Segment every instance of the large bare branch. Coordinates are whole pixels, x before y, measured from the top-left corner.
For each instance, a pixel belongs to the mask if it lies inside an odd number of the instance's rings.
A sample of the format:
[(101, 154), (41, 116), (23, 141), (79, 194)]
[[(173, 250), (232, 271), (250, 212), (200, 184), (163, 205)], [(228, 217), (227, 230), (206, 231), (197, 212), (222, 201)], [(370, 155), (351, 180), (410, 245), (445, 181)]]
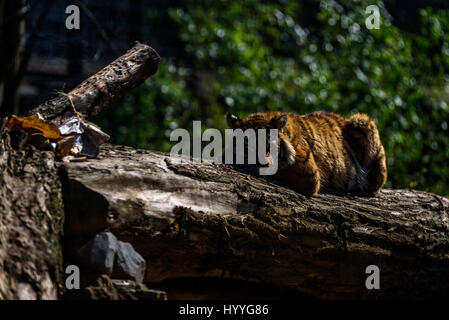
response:
[(46, 119), (58, 124), (63, 120), (73, 115), (73, 111), (70, 100), (72, 101), (77, 111), (87, 119), (94, 117), (100, 113), (111, 104), (123, 97), (123, 95), (140, 84), (147, 78), (156, 72), (160, 61), (160, 57), (156, 51), (148, 45), (136, 43), (133, 48), (110, 64), (89, 78), (84, 81), (66, 95), (61, 95), (51, 100), (46, 102), (30, 111), (29, 115), (38, 112)]

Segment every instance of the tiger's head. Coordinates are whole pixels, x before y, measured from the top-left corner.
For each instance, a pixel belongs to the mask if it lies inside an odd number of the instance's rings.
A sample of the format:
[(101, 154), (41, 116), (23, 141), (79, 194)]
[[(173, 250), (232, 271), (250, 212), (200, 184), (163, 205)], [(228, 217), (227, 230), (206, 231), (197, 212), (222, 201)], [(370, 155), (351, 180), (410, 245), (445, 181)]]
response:
[[(245, 139), (245, 162), (245, 166), (249, 171), (259, 173), (261, 168), (265, 168), (271, 165), (276, 161), (280, 169), (290, 166), (294, 163), (296, 153), (285, 132), (286, 127), (288, 122), (288, 118), (286, 114), (278, 113), (260, 113), (252, 114), (242, 120), (239, 117), (228, 112), (226, 115), (226, 120), (229, 128), (235, 130), (240, 129), (244, 132), (249, 129), (254, 129), (256, 133), (256, 141), (251, 146), (248, 142), (248, 139)], [(260, 159), (256, 156), (259, 152), (259, 137), (258, 130), (261, 129), (265, 129), (265, 137), (266, 141), (265, 146), (265, 150), (259, 153), (265, 155), (265, 159)], [(257, 160), (255, 164), (248, 164), (248, 156), (250, 152), (254, 152)], [(274, 148), (276, 154), (272, 154), (273, 150), (272, 148), (270, 152), (270, 141), (277, 141), (277, 148)], [(270, 137), (270, 129), (274, 129), (277, 130), (277, 137)]]

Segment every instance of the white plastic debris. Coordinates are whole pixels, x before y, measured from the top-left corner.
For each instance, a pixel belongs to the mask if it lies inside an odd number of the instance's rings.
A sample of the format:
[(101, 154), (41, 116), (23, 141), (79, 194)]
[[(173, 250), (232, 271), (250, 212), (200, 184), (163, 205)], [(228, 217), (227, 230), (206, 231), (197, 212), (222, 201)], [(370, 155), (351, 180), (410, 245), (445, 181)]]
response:
[(99, 127), (92, 123), (74, 116), (70, 118), (65, 122), (59, 128), (61, 135), (66, 136), (74, 136), (75, 140), (70, 152), (72, 155), (79, 156), (96, 157), (99, 152), (99, 146), (110, 139), (110, 136), (103, 132)]

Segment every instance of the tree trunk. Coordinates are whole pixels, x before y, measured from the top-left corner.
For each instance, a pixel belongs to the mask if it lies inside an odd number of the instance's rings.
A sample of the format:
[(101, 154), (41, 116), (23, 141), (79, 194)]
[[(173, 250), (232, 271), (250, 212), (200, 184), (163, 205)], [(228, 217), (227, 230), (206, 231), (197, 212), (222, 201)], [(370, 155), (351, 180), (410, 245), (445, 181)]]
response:
[(49, 152), (42, 152), (30, 147), (20, 151), (11, 149), (8, 135), (0, 133), (0, 299), (57, 299), (62, 292), (62, 253), (60, 241), (63, 221), (63, 209), (60, 180), (58, 176), (53, 155)]
[(24, 46), (25, 24), (24, 16), (27, 10), (26, 5), (26, 0), (5, 1), (0, 0), (0, 57), (1, 61), (0, 68), (0, 118), (18, 112), (18, 90), (22, 76), (20, 72), (21, 58), (21, 54)]
[[(60, 163), (66, 219), (65, 230), (66, 243), (74, 250), (86, 240), (99, 231), (110, 230), (121, 240), (131, 242), (147, 261), (146, 281), (153, 282), (176, 277), (230, 276), (293, 288), (320, 298), (403, 298), (448, 297), (449, 279), (449, 199), (432, 194), (408, 190), (382, 190), (376, 197), (344, 197), (322, 194), (312, 198), (306, 198), (289, 189), (235, 170), (227, 166), (208, 163), (194, 163), (188, 160), (155, 152), (110, 145), (103, 148), (100, 158), (82, 163)], [(366, 269), (370, 264), (380, 267), (380, 290), (368, 290), (365, 285)]]

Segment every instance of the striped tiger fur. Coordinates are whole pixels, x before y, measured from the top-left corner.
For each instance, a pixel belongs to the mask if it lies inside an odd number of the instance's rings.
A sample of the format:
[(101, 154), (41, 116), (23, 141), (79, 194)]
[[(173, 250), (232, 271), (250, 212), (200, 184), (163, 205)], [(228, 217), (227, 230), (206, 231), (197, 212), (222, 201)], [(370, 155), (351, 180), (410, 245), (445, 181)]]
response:
[(386, 181), (387, 176), (386, 157), (375, 122), (366, 114), (356, 113), (348, 119), (336, 113), (321, 111), (303, 115), (275, 111), (269, 112), (252, 114), (243, 119), (229, 113), (225, 116), (230, 129), (278, 129), (279, 140), (278, 157), (279, 169), (274, 178), (287, 184), (294, 190), (307, 196), (316, 195), (320, 190), (335, 193), (357, 192), (365, 194), (373, 194), (380, 190)]

